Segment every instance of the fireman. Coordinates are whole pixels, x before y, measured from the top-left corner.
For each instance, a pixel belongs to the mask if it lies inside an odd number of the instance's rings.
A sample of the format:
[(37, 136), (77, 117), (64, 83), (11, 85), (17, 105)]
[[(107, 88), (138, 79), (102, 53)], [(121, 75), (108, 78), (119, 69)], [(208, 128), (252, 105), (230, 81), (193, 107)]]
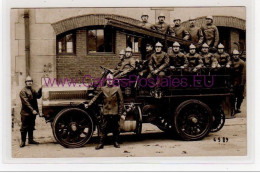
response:
[(32, 87), (33, 83), (33, 82), (32, 78), (29, 76), (27, 76), (25, 82), (26, 86), (20, 91), (20, 97), (22, 105), (21, 112), (20, 111), (21, 117), (21, 121), (22, 123), (20, 131), (21, 131), (21, 142), (20, 147), (24, 147), (25, 146), (27, 133), (28, 131), (28, 136), (29, 140), (28, 143), (31, 144), (39, 144), (38, 142), (34, 141), (33, 136), (33, 132), (35, 129), (35, 123), (36, 115), (39, 115), (39, 111), (38, 106), (37, 99), (41, 98), (42, 94), (41, 89), (41, 87), (37, 93)]
[(197, 44), (201, 45), (204, 39), (204, 38), (201, 28), (196, 26), (195, 25), (196, 22), (194, 18), (190, 18), (189, 21), (190, 24), (187, 30), (187, 31), (190, 35), (190, 40), (195, 43), (199, 43)]
[(115, 70), (119, 70), (121, 67), (125, 57), (125, 50), (124, 49), (120, 51), (119, 56), (120, 61), (117, 65), (115, 69)]
[(159, 17), (158, 15), (158, 22), (154, 24), (151, 28), (152, 29), (164, 34), (169, 34), (170, 25), (165, 22), (165, 15), (163, 13), (160, 13)]
[(148, 22), (149, 15), (146, 13), (142, 13), (141, 17), (142, 21), (143, 22), (139, 25), (142, 27), (149, 29), (151, 29), (152, 25), (149, 23)]
[(217, 52), (214, 55), (215, 59), (216, 58), (218, 62), (218, 67), (222, 68), (227, 67), (225, 68), (230, 68), (231, 62), (232, 64), (230, 57), (230, 55), (224, 51), (224, 45), (222, 45), (221, 42), (218, 46)]
[(143, 65), (141, 72), (139, 74), (140, 76), (147, 77), (149, 73), (149, 70), (148, 65), (151, 58), (151, 56), (154, 52), (152, 43), (147, 43), (146, 46), (146, 54), (145, 59), (143, 59), (142, 67)]
[(150, 73), (148, 76), (148, 78), (155, 77), (159, 76), (159, 80), (156, 81), (155, 94), (154, 96), (157, 98), (161, 98), (162, 94), (162, 93), (159, 86), (157, 86), (161, 84), (161, 78), (165, 76), (165, 72), (166, 68), (169, 64), (169, 58), (166, 52), (163, 52), (162, 49), (163, 45), (159, 42), (158, 41), (155, 45), (155, 53), (152, 54), (148, 65), (149, 67)]
[(114, 73), (115, 78), (120, 78), (125, 77), (131, 73), (135, 70), (136, 61), (134, 57), (132, 57), (132, 49), (129, 47), (127, 47), (125, 51), (125, 57), (120, 68)]
[(188, 64), (188, 73), (197, 73), (198, 70), (202, 67), (203, 67), (203, 63), (202, 58), (200, 54), (196, 53), (196, 49), (195, 45), (191, 44), (189, 47), (189, 53), (187, 54), (186, 55), (187, 60)]
[(183, 40), (188, 40), (190, 38), (190, 34), (189, 33), (186, 29), (185, 27), (181, 26), (181, 20), (180, 18), (176, 18), (172, 21), (174, 22), (174, 26), (170, 28), (170, 35), (180, 38), (185, 39)]
[(180, 52), (180, 44), (178, 42), (174, 42), (173, 45), (172, 50), (169, 54), (169, 62), (170, 68), (169, 66), (170, 74), (180, 74), (181, 70), (182, 69), (183, 69), (188, 66), (186, 65), (188, 64), (187, 59), (184, 53)]
[(234, 97), (232, 105), (233, 103), (233, 108), (235, 108), (235, 113), (241, 113), (240, 108), (244, 98), (244, 88), (246, 81), (246, 65), (244, 61), (240, 59), (240, 55), (238, 51), (234, 49), (233, 54), (233, 61), (232, 65), (233, 69), (232, 76), (233, 79), (232, 82), (234, 89)]
[(206, 19), (206, 25), (202, 27), (202, 31), (204, 35), (205, 39), (205, 41), (210, 48), (212, 47), (212, 48), (216, 49), (219, 42), (219, 33), (218, 28), (214, 25), (213, 24), (213, 17), (211, 16), (207, 16)]
[(101, 101), (103, 105), (103, 109), (101, 119), (100, 136), (100, 140), (99, 144), (94, 148), (97, 150), (102, 149), (104, 146), (105, 140), (107, 136), (108, 133), (112, 131), (113, 135), (114, 143), (114, 147), (116, 148), (120, 148), (118, 141), (119, 136), (120, 132), (120, 128), (119, 124), (120, 118), (123, 112), (124, 104), (122, 92), (119, 86), (114, 85), (113, 79), (114, 81), (114, 79), (113, 75), (109, 73), (107, 76), (107, 85), (103, 87), (101, 87), (101, 91), (87, 104), (85, 104), (85, 108), (88, 109), (93, 103)]
[(200, 54), (203, 62), (204, 67), (203, 71), (205, 71), (203, 72), (207, 74), (209, 73), (211, 69), (215, 69), (218, 63), (216, 59), (213, 54), (209, 52), (209, 47), (205, 42), (202, 46)]

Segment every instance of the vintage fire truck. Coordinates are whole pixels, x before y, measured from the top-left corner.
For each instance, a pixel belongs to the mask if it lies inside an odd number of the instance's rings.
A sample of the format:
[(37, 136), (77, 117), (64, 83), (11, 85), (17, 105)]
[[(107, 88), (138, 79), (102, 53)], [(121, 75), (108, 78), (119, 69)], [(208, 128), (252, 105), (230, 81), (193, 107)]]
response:
[[(164, 88), (163, 95), (160, 99), (156, 98), (151, 95), (151, 89), (134, 84), (133, 86), (122, 88), (126, 113), (125, 119), (120, 119), (120, 124), (121, 132), (133, 132), (139, 135), (142, 133), (142, 123), (151, 123), (155, 125), (160, 129), (170, 135), (177, 136), (184, 140), (198, 140), (202, 139), (210, 133), (218, 131), (224, 126), (225, 120), (225, 116), (232, 116), (233, 112), (231, 108), (230, 98), (232, 97), (232, 93), (230, 85), (230, 76), (228, 72), (223, 75), (214, 75), (209, 70), (201, 69), (194, 75), (186, 75), (181, 68), (179, 75), (171, 76), (172, 80), (179, 81), (185, 80), (185, 87), (181, 81), (179, 86)], [(43, 116), (47, 122), (51, 123), (53, 134), (58, 143), (65, 147), (72, 148), (81, 147), (87, 144), (94, 132), (99, 130), (99, 123), (102, 110), (102, 105), (98, 102), (86, 110), (83, 103), (88, 103), (98, 92), (98, 88), (93, 86), (91, 87), (48, 87), (43, 85), (42, 108), (42, 112)], [(147, 29), (110, 18), (107, 18), (107, 25), (112, 26), (120, 30), (126, 30), (141, 35), (145, 39), (151, 39), (162, 42), (166, 45), (172, 45), (173, 41), (177, 41), (185, 48), (192, 43), (175, 37), (166, 35)], [(100, 67), (104, 70), (101, 80), (110, 72), (110, 68)]]

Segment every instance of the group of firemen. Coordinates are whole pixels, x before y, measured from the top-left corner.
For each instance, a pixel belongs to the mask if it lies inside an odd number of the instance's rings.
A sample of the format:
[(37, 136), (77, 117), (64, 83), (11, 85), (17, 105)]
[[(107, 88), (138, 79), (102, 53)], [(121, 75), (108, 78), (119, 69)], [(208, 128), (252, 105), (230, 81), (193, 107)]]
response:
[[(198, 74), (198, 71), (201, 70), (208, 75), (210, 71), (214, 74), (226, 75), (226, 71), (233, 77), (230, 80), (232, 87), (233, 85), (235, 97), (232, 105), (235, 109), (236, 113), (240, 113), (240, 107), (243, 100), (244, 87), (245, 83), (246, 75), (245, 77), (246, 70), (246, 66), (244, 61), (240, 59), (240, 54), (238, 50), (234, 49), (231, 58), (229, 54), (224, 51), (224, 47), (221, 43), (217, 47), (217, 53), (209, 53), (209, 46), (205, 43), (201, 46), (201, 50), (198, 54), (196, 51), (196, 47), (192, 43), (189, 47), (189, 53), (185, 54), (181, 51), (180, 46), (181, 46), (178, 42), (174, 42), (172, 46), (167, 53), (162, 50), (163, 46), (160, 42), (156, 42), (154, 51), (153, 46), (150, 42), (146, 44), (146, 57), (142, 61), (142, 68), (137, 71), (137, 61), (132, 55), (132, 51), (130, 47), (128, 47), (124, 50), (121, 50), (119, 54), (120, 60), (115, 69), (114, 74), (115, 78), (120, 78), (125, 77), (134, 72), (137, 72), (139, 76), (150, 78), (155, 78), (155, 77), (159, 79), (157, 82), (160, 83), (160, 79), (164, 77), (165, 76), (175, 75), (179, 75), (181, 70), (185, 75), (191, 75)], [(161, 98), (162, 95), (160, 87), (155, 87), (154, 96), (157, 98)]]
[(203, 44), (203, 40), (209, 47), (216, 48), (219, 42), (219, 33), (217, 28), (213, 23), (213, 17), (211, 16), (207, 16), (206, 19), (206, 25), (202, 27), (199, 27), (195, 25), (196, 20), (194, 19), (196, 18), (190, 18), (189, 21), (190, 25), (187, 28), (181, 25), (181, 20), (180, 18), (176, 18), (173, 20), (174, 24), (172, 26), (166, 23), (165, 20), (165, 16), (162, 12), (158, 17), (158, 22), (157, 22), (153, 25), (148, 22), (149, 15), (145, 13), (143, 13), (141, 17), (142, 21), (143, 22), (139, 25), (144, 28), (154, 30), (163, 34), (165, 34), (184, 39), (185, 40), (189, 40), (193, 42), (199, 44)]

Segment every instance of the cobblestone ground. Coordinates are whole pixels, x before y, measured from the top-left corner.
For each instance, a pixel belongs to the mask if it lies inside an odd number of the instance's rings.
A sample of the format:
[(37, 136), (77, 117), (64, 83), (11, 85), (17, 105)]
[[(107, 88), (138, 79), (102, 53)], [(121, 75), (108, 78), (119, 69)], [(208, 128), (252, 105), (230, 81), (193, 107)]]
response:
[[(174, 156), (243, 156), (247, 154), (247, 129), (246, 106), (246, 100), (242, 106), (242, 113), (236, 115), (236, 118), (226, 120), (225, 126), (219, 132), (211, 133), (201, 141), (182, 141), (172, 137), (160, 131), (157, 127), (150, 124), (143, 124), (143, 129), (141, 137), (138, 140), (133, 133), (129, 133), (121, 134), (121, 148), (117, 149), (112, 146), (109, 142), (104, 148), (103, 150), (95, 150), (94, 148), (98, 140), (95, 135), (86, 146), (81, 148), (71, 149), (64, 148), (55, 141), (51, 130), (50, 123), (46, 124), (43, 118), (37, 117), (35, 136), (35, 140), (39, 141), (41, 145), (32, 145), (26, 144), (25, 148), (19, 148), (20, 138), (19, 123), (16, 123), (12, 132), (12, 157), (17, 158), (43, 158), (66, 157), (100, 157), (104, 156), (109, 157), (151, 157)], [(223, 140), (225, 137), (225, 143)], [(229, 141), (226, 141), (227, 137)]]

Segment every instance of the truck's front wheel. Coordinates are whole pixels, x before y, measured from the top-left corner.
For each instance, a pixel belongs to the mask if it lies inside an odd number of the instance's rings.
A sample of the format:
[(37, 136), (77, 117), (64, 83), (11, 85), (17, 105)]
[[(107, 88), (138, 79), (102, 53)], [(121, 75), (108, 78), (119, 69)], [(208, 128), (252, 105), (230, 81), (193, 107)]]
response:
[(92, 136), (94, 129), (94, 127), (92, 119), (88, 114), (87, 112), (78, 108), (69, 108), (61, 111), (57, 114), (53, 122), (52, 128), (53, 132), (53, 134), (58, 143), (59, 143), (63, 146), (69, 148), (75, 148), (84, 146), (89, 140)]

